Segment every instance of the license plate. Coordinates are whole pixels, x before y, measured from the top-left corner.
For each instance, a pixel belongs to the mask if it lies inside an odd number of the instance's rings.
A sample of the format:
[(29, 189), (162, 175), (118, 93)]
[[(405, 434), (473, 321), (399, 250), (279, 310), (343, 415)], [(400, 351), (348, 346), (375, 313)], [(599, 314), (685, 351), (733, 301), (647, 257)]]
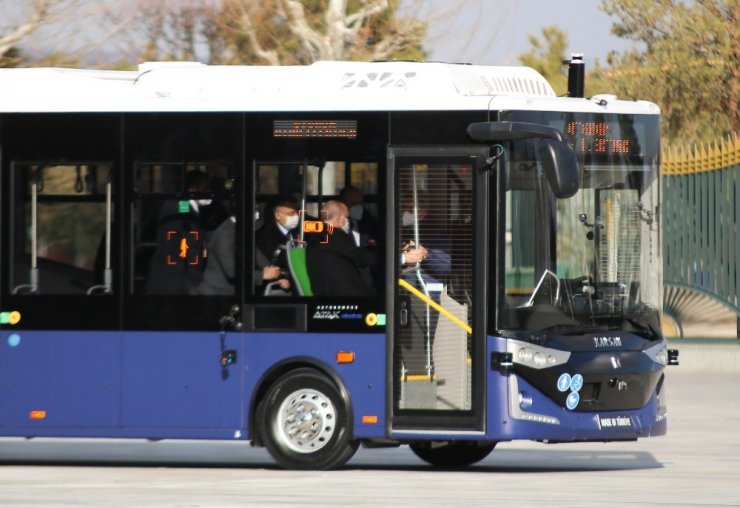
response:
[(632, 428), (632, 422), (631, 417), (627, 416), (599, 416), (598, 419), (599, 426), (602, 430), (606, 429), (625, 428)]

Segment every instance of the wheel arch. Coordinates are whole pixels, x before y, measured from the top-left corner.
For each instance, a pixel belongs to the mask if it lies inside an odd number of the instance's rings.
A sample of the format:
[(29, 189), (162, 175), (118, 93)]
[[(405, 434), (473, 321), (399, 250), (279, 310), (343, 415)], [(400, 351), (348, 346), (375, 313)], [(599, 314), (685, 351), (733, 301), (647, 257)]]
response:
[(249, 404), (249, 416), (248, 427), (250, 439), (254, 446), (263, 446), (263, 439), (260, 428), (256, 423), (260, 409), (260, 405), (270, 387), (281, 377), (290, 372), (304, 368), (311, 369), (326, 376), (329, 381), (336, 387), (347, 409), (349, 433), (354, 436), (354, 421), (353, 408), (350, 393), (341, 377), (334, 368), (325, 362), (312, 357), (298, 356), (285, 359), (275, 364), (265, 371), (256, 384), (251, 396)]

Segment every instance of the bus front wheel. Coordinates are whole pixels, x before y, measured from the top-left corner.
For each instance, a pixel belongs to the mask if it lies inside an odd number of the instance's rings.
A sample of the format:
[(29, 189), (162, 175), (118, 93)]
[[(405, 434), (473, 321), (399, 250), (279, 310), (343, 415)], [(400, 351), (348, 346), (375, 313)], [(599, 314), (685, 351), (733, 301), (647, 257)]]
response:
[(421, 459), (434, 466), (441, 467), (464, 467), (479, 462), (489, 455), (497, 443), (470, 441), (450, 441), (448, 442), (430, 442), (414, 443), (410, 444), (411, 450)]
[(273, 458), (284, 467), (290, 469), (332, 469), (342, 466), (353, 456), (359, 445), (352, 437), (349, 426), (348, 409), (339, 392), (332, 382), (323, 375), (312, 369), (298, 369), (279, 378), (269, 389), (265, 398), (261, 418), (265, 446)]

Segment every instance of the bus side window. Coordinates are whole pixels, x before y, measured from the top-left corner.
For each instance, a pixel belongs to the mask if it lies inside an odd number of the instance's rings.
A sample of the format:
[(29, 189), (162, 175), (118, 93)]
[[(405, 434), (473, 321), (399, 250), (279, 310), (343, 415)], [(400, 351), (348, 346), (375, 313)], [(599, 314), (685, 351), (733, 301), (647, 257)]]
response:
[(111, 253), (113, 205), (113, 194), (110, 163), (33, 163), (13, 162), (12, 169), (14, 186), (12, 210), (13, 214), (11, 289), (14, 294), (55, 294), (104, 295), (113, 293)]
[[(256, 208), (254, 249), (255, 269), (255, 296), (314, 296), (313, 286), (321, 287), (322, 277), (317, 281), (309, 268), (312, 245), (314, 250), (329, 232), (323, 223), (322, 206), (329, 201), (344, 200), (351, 209), (352, 232), (350, 237), (357, 246), (367, 247), (368, 240), (373, 246), (379, 236), (377, 217), (377, 163), (352, 163), (341, 161), (310, 160), (302, 162), (256, 163)], [(361, 269), (363, 278), (371, 286), (375, 286), (374, 271), (365, 265)], [(360, 226), (369, 227), (369, 231), (360, 232)]]
[[(208, 260), (208, 239), (226, 220), (230, 220), (231, 204), (230, 167), (228, 163), (208, 162), (145, 161), (136, 163), (135, 198), (132, 217), (134, 234), (133, 249), (134, 268), (132, 286), (132, 294), (165, 295), (234, 294), (234, 266), (229, 271), (230, 277), (221, 284), (208, 290), (203, 286)], [(230, 259), (233, 266), (235, 257), (234, 242), (231, 241)]]
[(299, 163), (256, 163), (255, 183), (256, 203), (257, 213), (255, 217), (255, 235), (251, 245), (254, 258), (254, 285), (253, 290), (255, 295), (273, 297), (297, 294), (296, 284), (290, 275), (288, 259), (288, 248), (298, 245), (301, 238), (300, 227), (304, 178), (304, 165)]

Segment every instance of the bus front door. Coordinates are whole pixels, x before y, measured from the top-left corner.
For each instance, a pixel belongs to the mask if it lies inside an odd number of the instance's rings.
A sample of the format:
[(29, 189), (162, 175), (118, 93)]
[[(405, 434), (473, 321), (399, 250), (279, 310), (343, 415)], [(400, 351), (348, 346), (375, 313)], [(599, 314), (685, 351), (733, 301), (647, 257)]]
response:
[(395, 259), (392, 285), (388, 297), (393, 303), (390, 331), (392, 335), (393, 425), (393, 433), (427, 427), (477, 431), (483, 430), (484, 401), (483, 397), (485, 314), (483, 286), (485, 265), (487, 214), (479, 207), (485, 207), (485, 181), (476, 170), (476, 158), (485, 154), (475, 148), (400, 147), (389, 149), (389, 166), (395, 177), (388, 196), (394, 226), (388, 236), (388, 259)]

